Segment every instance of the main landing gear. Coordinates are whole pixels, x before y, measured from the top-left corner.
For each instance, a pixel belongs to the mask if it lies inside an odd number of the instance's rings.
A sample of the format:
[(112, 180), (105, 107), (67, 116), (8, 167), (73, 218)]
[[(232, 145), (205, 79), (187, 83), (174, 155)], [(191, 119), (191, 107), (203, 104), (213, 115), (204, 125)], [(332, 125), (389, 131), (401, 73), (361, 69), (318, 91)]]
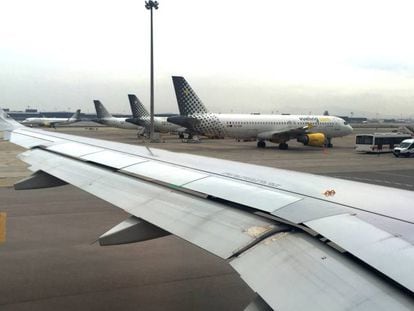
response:
[(280, 143), (279, 145), (279, 149), (282, 150), (287, 150), (288, 149), (288, 145), (285, 141), (284, 143)]
[(143, 128), (139, 129), (137, 131), (137, 139), (141, 139), (140, 138), (144, 137), (148, 138), (149, 136), (149, 131), (147, 129)]
[(189, 133), (186, 140), (184, 137), (182, 140), (182, 142), (189, 143), (199, 143), (201, 142), (199, 136), (197, 135), (195, 135), (191, 133)]
[(331, 142), (331, 138), (327, 138), (325, 143), (325, 147), (330, 148), (334, 147), (333, 146), (333, 144)]
[[(288, 144), (285, 142), (279, 144), (279, 149), (282, 150), (287, 150), (288, 148)], [(257, 143), (257, 147), (260, 148), (265, 148), (266, 146), (266, 145), (265, 141), (258, 141)]]

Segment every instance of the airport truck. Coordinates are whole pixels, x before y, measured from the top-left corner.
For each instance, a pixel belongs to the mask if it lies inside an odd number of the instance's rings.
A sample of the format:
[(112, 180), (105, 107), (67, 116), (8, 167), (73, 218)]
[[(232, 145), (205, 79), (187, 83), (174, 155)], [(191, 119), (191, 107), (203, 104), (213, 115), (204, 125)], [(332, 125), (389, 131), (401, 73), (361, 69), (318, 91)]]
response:
[(402, 141), (399, 146), (394, 148), (393, 151), (394, 156), (399, 157), (409, 157), (414, 155), (414, 139), (407, 139), (403, 141)]
[(384, 133), (364, 134), (360, 134), (356, 135), (355, 151), (359, 152), (374, 153), (380, 153), (393, 152), (394, 148), (399, 146), (400, 143), (407, 139), (411, 139), (413, 137), (409, 134), (397, 133), (391, 132), (393, 133)]

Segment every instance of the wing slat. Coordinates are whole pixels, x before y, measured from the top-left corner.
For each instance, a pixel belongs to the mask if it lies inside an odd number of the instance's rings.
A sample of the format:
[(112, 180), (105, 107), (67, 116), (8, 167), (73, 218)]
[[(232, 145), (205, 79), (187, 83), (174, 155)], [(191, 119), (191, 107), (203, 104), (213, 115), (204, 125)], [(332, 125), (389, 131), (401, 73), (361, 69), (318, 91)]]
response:
[(303, 233), (292, 233), (277, 234), (266, 239), (244, 253), (230, 263), (246, 282), (275, 310), (351, 310), (355, 311), (370, 310), (412, 310), (413, 299), (405, 295), (400, 291), (385, 283), (381, 278), (352, 261), (336, 252), (331, 248), (317, 240)]

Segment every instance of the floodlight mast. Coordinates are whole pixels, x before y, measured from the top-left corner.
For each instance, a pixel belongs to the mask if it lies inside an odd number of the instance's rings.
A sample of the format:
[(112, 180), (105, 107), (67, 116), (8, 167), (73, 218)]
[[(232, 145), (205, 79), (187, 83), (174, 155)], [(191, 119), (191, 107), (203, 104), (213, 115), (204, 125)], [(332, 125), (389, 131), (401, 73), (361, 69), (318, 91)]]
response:
[(150, 43), (150, 131), (149, 136), (150, 134), (150, 140), (153, 141), (154, 139), (154, 77), (153, 50), (153, 8), (158, 10), (158, 5), (159, 5), (158, 1), (154, 1), (150, 0), (149, 1), (145, 1), (145, 8), (149, 10), (150, 10), (150, 38), (151, 36)]

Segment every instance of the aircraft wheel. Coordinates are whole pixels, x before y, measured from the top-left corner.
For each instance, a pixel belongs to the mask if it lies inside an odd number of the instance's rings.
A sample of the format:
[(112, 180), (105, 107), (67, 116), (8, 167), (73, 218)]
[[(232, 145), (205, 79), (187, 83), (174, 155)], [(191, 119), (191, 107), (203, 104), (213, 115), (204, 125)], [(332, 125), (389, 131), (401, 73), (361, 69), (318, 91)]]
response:
[(266, 145), (265, 141), (258, 141), (257, 143), (257, 147), (260, 148), (265, 148), (266, 146)]
[(179, 134), (179, 138), (182, 139), (184, 139), (184, 137), (185, 139), (184, 134)]
[(280, 143), (279, 145), (279, 149), (282, 150), (287, 150), (288, 148), (288, 144), (286, 143)]
[(333, 144), (332, 143), (328, 143), (327, 146), (328, 148), (332, 148), (333, 146)]

